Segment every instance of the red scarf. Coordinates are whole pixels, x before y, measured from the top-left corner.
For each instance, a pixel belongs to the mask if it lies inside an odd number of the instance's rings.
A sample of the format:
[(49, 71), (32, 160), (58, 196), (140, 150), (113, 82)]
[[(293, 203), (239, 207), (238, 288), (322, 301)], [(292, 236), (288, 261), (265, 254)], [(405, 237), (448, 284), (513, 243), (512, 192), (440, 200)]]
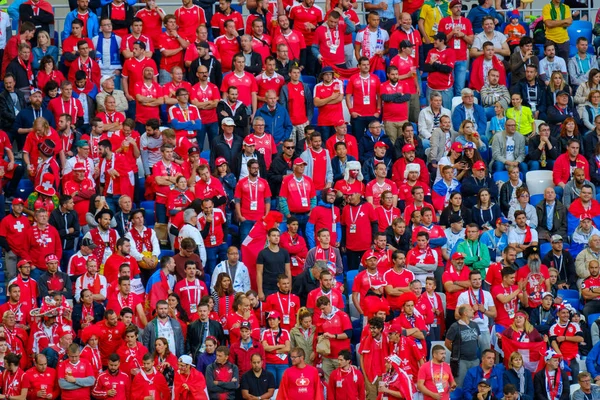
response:
[(82, 63), (81, 56), (78, 60), (79, 69), (85, 72), (88, 80), (91, 81), (92, 79), (92, 67), (91, 58), (88, 57), (88, 59), (87, 63)]
[[(329, 269), (333, 271), (335, 276), (336, 270), (336, 261), (337, 259), (334, 247), (331, 246), (327, 249), (323, 249), (319, 242), (316, 247), (315, 258), (316, 261), (322, 260), (327, 262)], [(329, 251), (329, 257), (330, 258), (326, 259), (325, 251)]]
[(24, 373), (22, 369), (18, 368), (14, 374), (5, 369), (3, 376), (3, 393), (8, 399), (10, 395), (11, 396), (17, 396), (21, 395), (20, 390), (18, 393), (17, 390), (21, 383), (23, 379)]
[(106, 248), (109, 247), (114, 253), (116, 248), (116, 242), (117, 240), (116, 231), (112, 229), (109, 230), (109, 241), (107, 246), (103, 239), (100, 235), (98, 227), (90, 231), (91, 240), (98, 246), (93, 250), (94, 257), (101, 262), (104, 258), (104, 253)]
[(25, 4), (31, 5), (35, 15), (38, 16), (39, 12), (40, 9), (45, 11), (49, 13), (50, 14), (54, 15), (53, 8), (52, 10), (52, 5), (48, 2), (44, 0), (41, 0), (36, 3), (32, 2), (34, 1), (29, 0), (24, 3)]
[(531, 227), (527, 226), (526, 225), (525, 230), (524, 244), (528, 244), (531, 243), (532, 239)]
[(129, 232), (131, 234), (135, 244), (137, 250), (140, 254), (142, 252), (144, 247), (149, 251), (152, 251), (153, 247), (151, 237), (152, 239), (152, 232), (150, 228), (145, 228), (142, 236), (136, 228), (132, 228)]
[(24, 70), (26, 70), (27, 76), (27, 78), (31, 87), (33, 87), (34, 76), (32, 67), (30, 59), (26, 64), (20, 57), (16, 57), (19, 63)]

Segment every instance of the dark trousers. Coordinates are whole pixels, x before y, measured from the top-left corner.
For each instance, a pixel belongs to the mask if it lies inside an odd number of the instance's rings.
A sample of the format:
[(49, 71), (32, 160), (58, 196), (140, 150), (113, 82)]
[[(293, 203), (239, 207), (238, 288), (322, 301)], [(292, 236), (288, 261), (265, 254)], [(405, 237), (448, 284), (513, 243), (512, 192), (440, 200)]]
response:
[(569, 58), (570, 48), (570, 41), (569, 41), (562, 43), (557, 43), (553, 41), (549, 40), (546, 40), (546, 44), (552, 44), (555, 46), (556, 54), (557, 56), (561, 57), (566, 60), (570, 59)]
[(354, 137), (360, 140), (365, 133), (368, 128), (369, 123), (377, 119), (372, 116), (361, 116), (356, 118), (351, 118), (352, 133)]
[(583, 309), (583, 313), (586, 318), (587, 319), (589, 315), (597, 313), (600, 313), (600, 300), (590, 300), (592, 301), (587, 301)]
[(357, 251), (347, 250), (346, 253), (347, 254), (348, 268), (349, 271), (354, 270), (358, 270), (359, 268), (361, 259), (365, 251)]
[(305, 240), (306, 238), (306, 227), (308, 220), (309, 216), (308, 213), (290, 213), (291, 216), (297, 219), (299, 223), (299, 227), (298, 234), (300, 234)]

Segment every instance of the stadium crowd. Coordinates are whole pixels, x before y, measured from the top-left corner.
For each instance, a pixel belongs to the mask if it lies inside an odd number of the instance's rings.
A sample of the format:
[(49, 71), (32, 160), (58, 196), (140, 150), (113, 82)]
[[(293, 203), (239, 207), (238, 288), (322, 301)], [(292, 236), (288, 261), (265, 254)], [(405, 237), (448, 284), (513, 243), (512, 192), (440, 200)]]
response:
[[(310, 0), (240, 0), (185, 0), (169, 15), (152, 0), (69, 0), (70, 11), (56, 31), (54, 8), (47, 0), (14, 0), (0, 15), (0, 238), (4, 262), (0, 281), (7, 294), (0, 307), (0, 399), (17, 400), (138, 400), (247, 399), (600, 400), (600, 192), (600, 71), (595, 53), (600, 33), (600, 11), (592, 25), (586, 4), (571, 0), (551, 0), (531, 26), (523, 18), (530, 0), (481, 0), (470, 8), (459, 0), (364, 0), (362, 16), (355, 0), (326, 0), (324, 9)], [(526, 175), (540, 171), (542, 186)]]

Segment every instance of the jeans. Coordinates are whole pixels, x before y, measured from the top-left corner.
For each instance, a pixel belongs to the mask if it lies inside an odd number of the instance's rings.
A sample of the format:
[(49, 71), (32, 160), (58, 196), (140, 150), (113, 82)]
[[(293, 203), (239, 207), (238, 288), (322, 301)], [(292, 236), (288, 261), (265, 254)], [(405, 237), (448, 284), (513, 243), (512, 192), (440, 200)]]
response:
[(207, 256), (207, 261), (204, 267), (204, 272), (211, 275), (216, 265), (220, 262), (227, 259), (227, 247), (228, 249), (227, 243), (223, 243), (215, 247), (205, 247), (206, 252)]
[(454, 87), (453, 85), (454, 92), (454, 96), (461, 96), (461, 91), (465, 86), (467, 71), (467, 61), (456, 61), (454, 67)]
[(197, 131), (197, 144), (199, 148), (204, 149), (205, 138), (208, 133), (208, 138), (209, 144), (208, 148), (210, 149), (210, 146), (213, 140), (219, 134), (218, 126), (218, 122), (213, 122), (215, 123), (203, 124), (201, 129)]
[(362, 116), (355, 118), (351, 118), (352, 133), (354, 137), (360, 140), (364, 134), (370, 122), (376, 120), (376, 118), (372, 116)]
[(266, 370), (273, 374), (276, 388), (279, 388), (280, 383), (284, 372), (289, 366), (286, 364), (273, 364), (267, 363), (266, 368)]
[(248, 235), (253, 226), (255, 225), (257, 221), (253, 221), (247, 220), (245, 221), (240, 223), (240, 227), (239, 231), (240, 237), (240, 243), (243, 242)]
[[(498, 172), (507, 170), (505, 164), (501, 162), (497, 161), (494, 161), (492, 167), (492, 172)], [(528, 171), (528, 167), (526, 163), (522, 162), (520, 163), (519, 164), (519, 169), (524, 175)]]
[(431, 92), (436, 91), (442, 96), (442, 103), (443, 107), (448, 109), (451, 110), (452, 108), (453, 89), (452, 88), (445, 90), (437, 90), (433, 89), (428, 86), (427, 87), (427, 102), (429, 105), (429, 101)]
[(172, 77), (170, 73), (168, 71), (161, 69), (159, 71), (159, 83), (162, 85), (166, 85), (164, 84), (169, 83), (172, 81)]
[(546, 166), (542, 168), (539, 161), (530, 161), (526, 164), (528, 164), (528, 171), (545, 170), (552, 170), (554, 165), (554, 160), (550, 160), (549, 162), (548, 160)]
[(166, 213), (167, 211), (166, 204), (155, 203), (155, 213), (156, 223), (161, 223), (165, 224), (168, 222)]
[(563, 196), (564, 192), (564, 190), (560, 185), (559, 187), (558, 185), (554, 187), (556, 194), (556, 199), (560, 201), (562, 201)]
[(118, 202), (121, 195), (115, 195), (107, 194), (105, 197), (107, 205), (109, 206), (110, 210), (114, 212), (115, 213), (119, 211), (120, 209)]
[[(129, 118), (134, 119), (135, 121), (136, 113), (136, 104), (135, 100), (133, 101), (128, 101), (128, 109), (126, 112), (126, 117)], [(137, 131), (140, 133), (141, 136), (144, 132), (145, 134), (145, 129), (141, 131)]]
[(484, 107), (486, 118), (489, 122), (495, 115), (495, 107), (493, 106), (489, 106), (491, 107)]
[(318, 130), (321, 132), (322, 140), (325, 141), (330, 137), (335, 134), (335, 128), (332, 126), (318, 126), (317, 130)]
[(67, 268), (70, 258), (77, 252), (73, 249), (69, 250), (64, 250), (63, 248), (63, 252), (60, 265), (60, 268), (62, 272), (67, 273)]
[(299, 228), (298, 233), (299, 234), (305, 239), (306, 239), (306, 226), (308, 221), (309, 215), (309, 213), (297, 214), (299, 213), (290, 213), (292, 217), (294, 217), (298, 220), (299, 224)]
[(35, 279), (33, 280), (39, 281), (39, 280), (41, 276), (45, 271), (38, 268), (32, 268), (30, 274), (30, 278)]

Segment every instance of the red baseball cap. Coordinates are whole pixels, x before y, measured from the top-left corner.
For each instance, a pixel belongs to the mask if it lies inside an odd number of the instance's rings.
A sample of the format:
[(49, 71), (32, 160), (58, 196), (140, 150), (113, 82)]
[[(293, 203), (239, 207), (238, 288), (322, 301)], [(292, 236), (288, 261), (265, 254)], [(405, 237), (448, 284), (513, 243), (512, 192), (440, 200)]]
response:
[(215, 165), (218, 166), (220, 166), (224, 164), (227, 164), (227, 160), (223, 157), (218, 157), (215, 161)]
[(243, 144), (247, 146), (255, 146), (256, 144), (255, 140), (253, 135), (249, 135), (245, 137), (243, 141)]
[(73, 328), (69, 325), (61, 325), (57, 330), (57, 335), (61, 338), (67, 335), (72, 335), (73, 337), (74, 333)]
[(17, 268), (21, 268), (23, 266), (27, 264), (31, 265), (32, 264), (30, 260), (24, 259), (22, 260), (20, 260), (17, 264)]
[(486, 168), (486, 166), (484, 162), (482, 161), (478, 161), (476, 162), (475, 162), (472, 168), (474, 170), (485, 170)]
[(14, 199), (13, 197), (12, 203), (13, 207), (15, 205), (24, 205), (25, 203), (25, 201), (23, 199), (16, 197)]
[(302, 158), (298, 157), (294, 160), (293, 165), (307, 165), (307, 164)]
[(279, 312), (275, 311), (270, 311), (267, 316), (267, 320), (270, 319), (281, 318), (281, 316)]
[(82, 162), (78, 162), (74, 164), (73, 171), (84, 171), (86, 170), (85, 166)]
[(59, 262), (59, 260), (57, 256), (53, 254), (50, 254), (45, 257), (45, 261), (46, 263), (53, 262)]
[(462, 144), (458, 142), (454, 142), (451, 147), (452, 150), (456, 152), (462, 153), (463, 152), (463, 148)]
[(452, 255), (452, 260), (464, 259), (465, 257), (465, 255), (464, 254), (460, 252), (457, 252)]
[(405, 144), (402, 148), (402, 152), (404, 153), (414, 151), (416, 150), (414, 146), (411, 144)]
[(382, 148), (382, 147), (387, 149), (388, 148), (390, 147), (385, 143), (381, 141), (379, 141), (374, 144), (374, 148)]

